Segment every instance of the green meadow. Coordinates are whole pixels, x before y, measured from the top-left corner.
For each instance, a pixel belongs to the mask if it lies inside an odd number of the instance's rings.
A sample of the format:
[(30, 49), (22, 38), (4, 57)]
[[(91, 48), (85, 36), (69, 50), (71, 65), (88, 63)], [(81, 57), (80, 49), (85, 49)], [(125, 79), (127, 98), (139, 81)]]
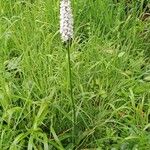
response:
[[(0, 0), (0, 150), (100, 150), (149, 150), (150, 146), (150, 16), (150, 4), (149, 0), (131, 0), (129, 1), (121, 0), (117, 2), (117, 0), (71, 0), (74, 22), (74, 38), (70, 47), (72, 89), (73, 99), (75, 103), (75, 116), (76, 122), (73, 122), (73, 115), (74, 111), (70, 97), (70, 90), (67, 52), (61, 40), (59, 30), (59, 9), (60, 1), (56, 0)], [(72, 132), (74, 127), (75, 132)]]

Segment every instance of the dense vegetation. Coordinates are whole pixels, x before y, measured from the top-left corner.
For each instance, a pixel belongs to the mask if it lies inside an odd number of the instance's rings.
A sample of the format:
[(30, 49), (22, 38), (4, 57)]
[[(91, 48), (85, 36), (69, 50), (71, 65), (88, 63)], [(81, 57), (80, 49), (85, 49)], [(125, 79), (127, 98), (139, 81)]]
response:
[[(93, 148), (99, 150), (148, 150), (150, 146), (150, 44), (150, 32), (149, 5), (148, 1), (138, 0), (124, 1), (126, 0), (72, 0), (72, 5), (74, 16), (75, 37), (71, 47), (71, 55), (73, 94), (76, 107), (76, 122), (75, 147), (76, 150)], [(69, 94), (67, 53), (62, 44), (59, 33), (59, 1), (55, 0), (0, 0), (0, 9), (1, 13), (0, 18), (0, 113), (0, 150), (26, 150), (56, 150), (66, 150), (73, 149), (72, 138), (72, 106)]]

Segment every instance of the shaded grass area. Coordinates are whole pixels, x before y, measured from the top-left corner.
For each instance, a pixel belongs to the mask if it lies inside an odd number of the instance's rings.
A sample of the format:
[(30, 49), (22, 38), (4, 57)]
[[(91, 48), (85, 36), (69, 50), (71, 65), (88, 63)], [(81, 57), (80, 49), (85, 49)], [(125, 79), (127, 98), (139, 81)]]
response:
[[(143, 21), (140, 17), (144, 12), (143, 1), (136, 3), (133, 0), (128, 7), (125, 1), (116, 2), (109, 0), (73, 0), (72, 3), (74, 13), (75, 25), (75, 38), (71, 47), (71, 54), (73, 89), (73, 95), (75, 100), (77, 121), (75, 138), (76, 142), (75, 149), (95, 148), (105, 150), (110, 149), (117, 150), (119, 149), (124, 150), (131, 149), (148, 150), (150, 146), (150, 58), (150, 20)], [(4, 150), (8, 149), (15, 150), (30, 149), (47, 150), (51, 149), (66, 150), (73, 149), (72, 143), (72, 115), (71, 102), (69, 98), (68, 83), (67, 58), (67, 53), (62, 44), (59, 35), (59, 1), (50, 0), (24, 1), (14, 0), (8, 1), (0, 0), (1, 11), (0, 24), (1, 28), (0, 33), (0, 122), (0, 149)]]

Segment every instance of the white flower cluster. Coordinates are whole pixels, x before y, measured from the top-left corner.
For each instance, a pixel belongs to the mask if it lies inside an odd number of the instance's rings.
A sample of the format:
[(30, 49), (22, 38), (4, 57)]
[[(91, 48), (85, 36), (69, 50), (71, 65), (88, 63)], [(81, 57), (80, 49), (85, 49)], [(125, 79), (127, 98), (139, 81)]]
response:
[(70, 0), (61, 0), (60, 7), (60, 31), (61, 37), (64, 43), (65, 42), (66, 42), (73, 38), (73, 18), (72, 13)]

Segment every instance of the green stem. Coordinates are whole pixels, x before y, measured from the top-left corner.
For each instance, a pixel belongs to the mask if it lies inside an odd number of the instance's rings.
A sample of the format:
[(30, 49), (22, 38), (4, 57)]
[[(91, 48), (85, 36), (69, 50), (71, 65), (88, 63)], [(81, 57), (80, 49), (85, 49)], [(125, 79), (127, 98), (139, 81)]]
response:
[(73, 115), (72, 116), (73, 121), (72, 124), (73, 129), (72, 130), (72, 141), (75, 147), (75, 130), (76, 118), (75, 103), (74, 99), (73, 98), (73, 93), (72, 78), (72, 73), (71, 66), (70, 51), (70, 42), (67, 43), (67, 47), (68, 61), (68, 67), (69, 79), (70, 93), (70, 97), (72, 104)]

